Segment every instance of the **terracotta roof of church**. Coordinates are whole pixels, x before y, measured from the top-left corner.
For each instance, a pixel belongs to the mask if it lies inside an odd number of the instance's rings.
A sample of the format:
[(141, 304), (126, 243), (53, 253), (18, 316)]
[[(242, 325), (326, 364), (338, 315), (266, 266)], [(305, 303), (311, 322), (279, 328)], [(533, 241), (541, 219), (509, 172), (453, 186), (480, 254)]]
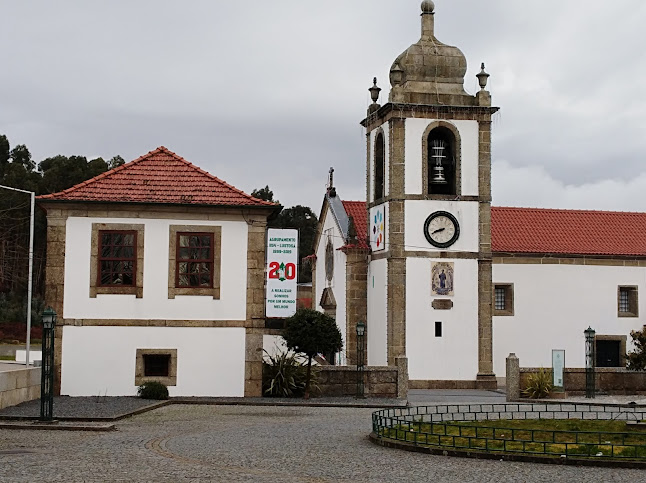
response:
[(192, 164), (180, 156), (162, 146), (136, 159), (58, 193), (39, 196), (38, 200), (45, 201), (109, 202), (134, 203), (151, 203), (193, 205), (275, 207), (279, 205), (254, 198)]
[(492, 207), (492, 248), (493, 252), (570, 254), (591, 255), (646, 256), (646, 213), (570, 210), (500, 207)]
[(343, 206), (348, 216), (352, 216), (354, 221), (357, 237), (357, 244), (346, 244), (343, 248), (349, 248), (353, 247), (358, 248), (368, 249), (370, 248), (367, 242), (367, 218), (366, 203), (361, 201), (343, 201)]

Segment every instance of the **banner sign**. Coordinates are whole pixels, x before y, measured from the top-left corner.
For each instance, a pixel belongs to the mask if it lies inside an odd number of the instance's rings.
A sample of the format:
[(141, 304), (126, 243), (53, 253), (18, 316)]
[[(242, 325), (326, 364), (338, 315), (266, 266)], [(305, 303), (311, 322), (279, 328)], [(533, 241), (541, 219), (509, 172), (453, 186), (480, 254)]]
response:
[(292, 229), (268, 229), (267, 238), (267, 263), (266, 270), (267, 274), (266, 289), (266, 318), (280, 318), (289, 317), (296, 312), (297, 286), (298, 262), (298, 230)]

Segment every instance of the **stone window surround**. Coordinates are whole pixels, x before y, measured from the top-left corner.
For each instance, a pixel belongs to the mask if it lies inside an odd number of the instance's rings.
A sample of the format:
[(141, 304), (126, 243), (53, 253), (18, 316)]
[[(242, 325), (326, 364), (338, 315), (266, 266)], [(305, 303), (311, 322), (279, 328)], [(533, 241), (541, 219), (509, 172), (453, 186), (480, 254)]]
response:
[[(104, 223), (92, 223), (91, 236), (90, 275), (90, 281), (89, 294), (90, 298), (95, 298), (99, 294), (125, 294), (134, 295), (138, 298), (143, 298), (143, 280), (144, 258), (144, 224)], [(99, 272), (98, 268), (99, 242), (99, 231), (136, 231), (136, 261), (135, 286), (99, 286), (98, 282)]]
[[(374, 202), (379, 202), (387, 196), (386, 189), (386, 175), (387, 171), (386, 154), (385, 135), (383, 127), (379, 127), (375, 132), (373, 149), (372, 152), (372, 197)], [(382, 143), (384, 144), (382, 153), (383, 157), (383, 163), (382, 184), (383, 182), (382, 191), (382, 198), (376, 198), (376, 186), (377, 178), (376, 180), (377, 157), (377, 142), (381, 134)]]
[[(423, 134), (422, 139), (422, 192), (426, 199), (455, 199), (455, 197), (461, 195), (462, 182), (461, 177), (461, 137), (458, 128), (453, 124), (447, 121), (440, 120), (440, 121), (431, 122), (426, 128)], [(442, 126), (452, 132), (455, 139), (455, 175), (456, 191), (454, 195), (434, 194), (428, 194), (428, 187), (429, 172), (428, 167), (428, 139), (431, 131)]]
[[(620, 367), (626, 367), (626, 353), (627, 335), (603, 335), (595, 334), (595, 360), (597, 351), (596, 348), (596, 342), (600, 340), (604, 341), (608, 340), (613, 341), (620, 341), (620, 348), (619, 357)], [(596, 359), (595, 361), (595, 367), (596, 365)]]
[[(617, 289), (617, 317), (639, 317), (638, 302), (638, 285), (620, 285)], [(628, 296), (629, 308), (631, 309), (627, 312), (623, 312), (619, 311), (620, 305), (620, 295), (623, 290), (628, 291)]]
[[(221, 249), (221, 237), (222, 227), (209, 225), (169, 225), (169, 260), (168, 283), (168, 298), (173, 299), (178, 295), (210, 296), (216, 299), (220, 299)], [(198, 287), (176, 287), (176, 263), (177, 237), (179, 233), (213, 233), (213, 287), (206, 288)]]
[[(157, 381), (167, 386), (177, 386), (177, 349), (136, 349), (135, 385), (138, 386), (146, 382)], [(144, 355), (170, 355), (169, 368), (169, 374), (167, 377), (157, 376), (145, 376), (144, 367)]]
[[(514, 316), (514, 283), (498, 283), (496, 282), (492, 284), (493, 286), (493, 292), (492, 296), (493, 304), (492, 308), (493, 316)], [(495, 288), (505, 288), (505, 310), (499, 310), (495, 308)]]

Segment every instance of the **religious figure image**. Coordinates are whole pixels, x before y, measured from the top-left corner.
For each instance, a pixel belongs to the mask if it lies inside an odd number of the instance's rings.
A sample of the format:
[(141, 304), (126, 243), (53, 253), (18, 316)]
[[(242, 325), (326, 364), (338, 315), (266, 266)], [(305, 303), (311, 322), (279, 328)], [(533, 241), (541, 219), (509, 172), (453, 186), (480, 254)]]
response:
[(451, 262), (432, 262), (431, 281), (432, 295), (449, 296), (453, 296), (454, 284), (454, 264)]

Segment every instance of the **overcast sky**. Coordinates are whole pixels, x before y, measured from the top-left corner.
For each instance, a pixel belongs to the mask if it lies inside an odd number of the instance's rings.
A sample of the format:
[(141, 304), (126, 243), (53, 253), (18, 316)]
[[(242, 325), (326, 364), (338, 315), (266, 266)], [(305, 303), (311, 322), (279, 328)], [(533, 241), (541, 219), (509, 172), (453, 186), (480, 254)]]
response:
[[(111, 157), (118, 154), (128, 161), (162, 145), (246, 192), (268, 184), (283, 205), (307, 204), (319, 213), (329, 167), (335, 166), (338, 191), (343, 199), (365, 199), (365, 136), (359, 124), (370, 101), (367, 89), (377, 75), (384, 103), (389, 89), (388, 71), (396, 56), (420, 38), (419, 0), (250, 0), (116, 1), (0, 1), (0, 129), (13, 145), (25, 143), (37, 161), (57, 154)], [(493, 196), (495, 205), (646, 211), (646, 50), (643, 30), (646, 23), (646, 3), (641, 0), (543, 0), (539, 2), (512, 0), (436, 0), (436, 35), (442, 42), (460, 47), (468, 59), (465, 90), (475, 94), (480, 61), (486, 62), (494, 105), (502, 107), (494, 122), (493, 155)]]

